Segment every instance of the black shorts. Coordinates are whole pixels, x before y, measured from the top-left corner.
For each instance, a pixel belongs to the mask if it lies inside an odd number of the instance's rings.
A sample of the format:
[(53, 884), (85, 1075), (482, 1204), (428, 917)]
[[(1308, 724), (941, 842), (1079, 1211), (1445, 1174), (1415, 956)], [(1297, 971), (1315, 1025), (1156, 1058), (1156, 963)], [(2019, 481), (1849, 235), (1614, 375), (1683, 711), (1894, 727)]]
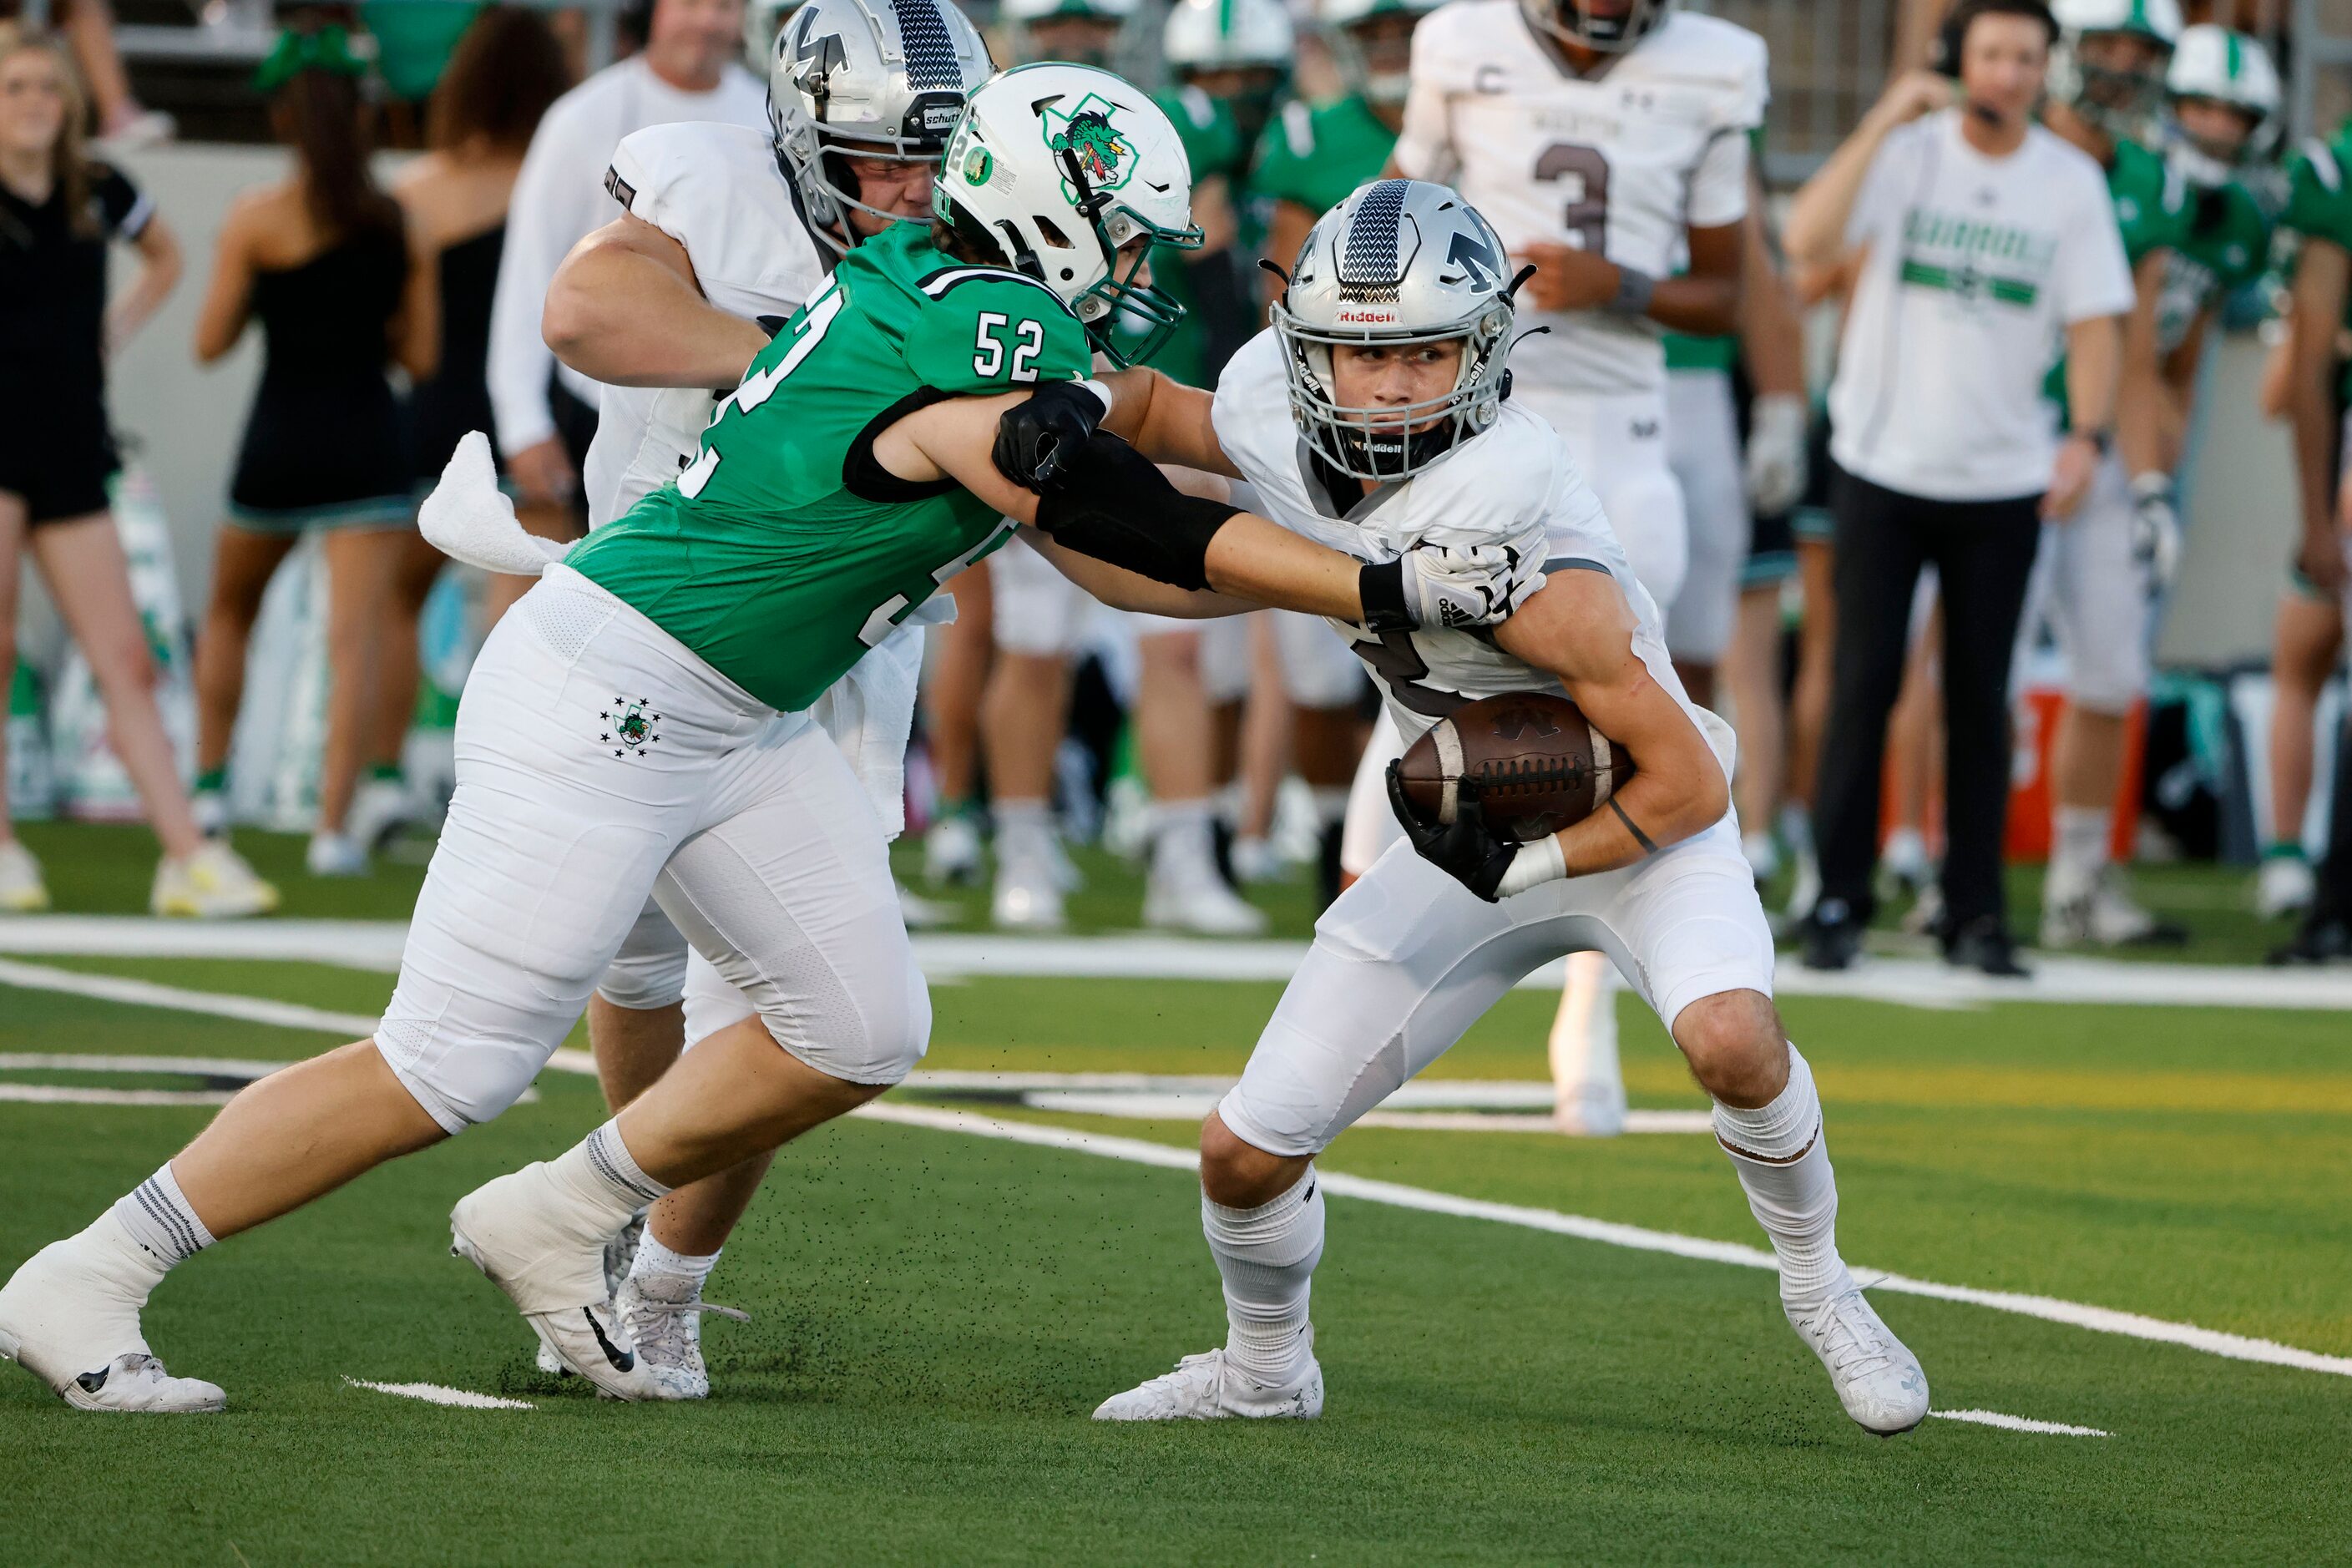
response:
[(121, 465), (101, 408), (80, 410), (68, 415), (24, 409), (0, 413), (0, 490), (24, 499), (31, 526), (74, 520), (110, 510), (109, 482)]

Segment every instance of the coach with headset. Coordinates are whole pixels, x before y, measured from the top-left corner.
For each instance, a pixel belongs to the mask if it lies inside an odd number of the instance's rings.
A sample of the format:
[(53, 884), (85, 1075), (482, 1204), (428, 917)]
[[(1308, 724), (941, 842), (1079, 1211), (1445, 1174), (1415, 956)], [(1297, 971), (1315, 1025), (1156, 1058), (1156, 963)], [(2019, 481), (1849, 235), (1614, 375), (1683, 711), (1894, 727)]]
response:
[[(1832, 707), (1822, 749), (1816, 826), (1823, 891), (1806, 927), (1805, 963), (1841, 970), (1853, 961), (1872, 911), (1885, 722), (1902, 676), (1915, 592), (1924, 564), (1937, 567), (1945, 613), (1943, 678), (1948, 728), (1944, 948), (1948, 962), (1998, 974), (2021, 974), (2006, 929), (2000, 876), (2011, 761), (2007, 676), (2042, 519), (2065, 520), (2082, 500), (2112, 433), (2123, 316), (2134, 304), (2133, 281), (2100, 166), (2032, 121), (2057, 25), (2041, 0), (1961, 0), (1943, 35), (1950, 76), (1918, 70), (1899, 77), (1793, 201), (1784, 239), (1797, 261), (1845, 271), (1850, 300), (1831, 398), (1837, 630)], [(2059, 437), (2042, 384), (2063, 348), (2069, 433)]]

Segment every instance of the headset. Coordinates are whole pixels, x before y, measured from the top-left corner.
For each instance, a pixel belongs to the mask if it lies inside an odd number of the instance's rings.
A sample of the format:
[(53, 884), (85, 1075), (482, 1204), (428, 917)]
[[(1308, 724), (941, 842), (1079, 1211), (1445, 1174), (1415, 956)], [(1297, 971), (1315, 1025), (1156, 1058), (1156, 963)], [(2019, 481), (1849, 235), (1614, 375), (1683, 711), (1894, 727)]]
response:
[[(2060, 26), (2046, 5), (2038, 0), (1957, 0), (1936, 35), (1929, 62), (1930, 69), (1958, 81), (1966, 37), (1970, 26), (1979, 16), (1990, 14), (2021, 15), (2040, 21), (2046, 29), (2049, 42), (2054, 45), (2060, 37)], [(1964, 100), (1966, 110), (1980, 121), (1999, 124), (2002, 117), (1987, 106)]]

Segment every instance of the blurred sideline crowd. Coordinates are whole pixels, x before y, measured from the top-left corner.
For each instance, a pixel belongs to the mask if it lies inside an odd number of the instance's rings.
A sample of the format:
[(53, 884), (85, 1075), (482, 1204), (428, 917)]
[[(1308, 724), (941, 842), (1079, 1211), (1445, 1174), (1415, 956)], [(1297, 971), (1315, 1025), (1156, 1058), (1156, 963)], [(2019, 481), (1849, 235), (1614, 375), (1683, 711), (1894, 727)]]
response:
[[(2220, 332), (2268, 323), (2264, 413), (2294, 426), (2302, 540), (2278, 602), (2257, 908), (2305, 919), (2283, 957), (2352, 957), (2341, 876), (2315, 876), (2303, 839), (2321, 752), (2315, 718), (2344, 647), (2343, 327), (2352, 299), (2352, 140), (2285, 147), (2279, 61), (2261, 39), (2162, 0), (1968, 0), (1773, 223), (1759, 186), (1744, 226), (1740, 331), (1722, 339), (1667, 336), (1666, 449), (1683, 526), (1628, 542), (1693, 697), (1732, 718), (1740, 738), (1736, 800), (1759, 880), (1779, 879), (1808, 964), (1843, 968), (1882, 900), (1899, 890), (1955, 963), (2019, 973), (1999, 871), (2020, 837), (2048, 855), (2039, 942), (2073, 949), (2181, 942), (2135, 898), (2121, 869), (2145, 841), (2151, 648), (2181, 551), (2175, 478), (2189, 459), (2200, 363)], [(0, 26), (0, 660), (8, 657), (26, 561), (46, 583), (104, 705), (107, 742), (159, 839), (158, 914), (267, 913), (278, 896), (230, 847), (229, 763), (266, 589), (310, 538), (324, 564), (327, 677), (309, 872), (356, 877), (404, 826), (431, 826), (430, 790), (408, 764), (420, 689), (419, 616), (448, 565), (415, 531), (415, 507), (467, 430), (489, 431), (526, 527), (559, 540), (585, 531), (599, 386), (557, 357), (571, 325), (551, 287), (567, 252), (617, 215), (606, 175), (620, 141), (650, 124), (719, 120), (769, 132), (767, 77), (789, 9), (730, 0), (652, 0), (623, 13), (627, 56), (580, 80), (577, 18), (520, 7), (436, 5), (436, 43), (369, 33), (373, 5), (280, 8), (285, 29), (252, 79), (293, 173), (237, 197), (203, 272), (194, 356), (213, 363), (256, 329), (265, 352), (194, 634), (193, 767), (156, 698), (154, 637), (110, 510), (120, 453), (104, 410), (107, 357), (152, 316), (188, 264), (157, 205), (104, 156), (170, 132), (131, 92), (96, 0), (74, 0), (55, 35)], [(937, 889), (984, 885), (997, 928), (1055, 931), (1081, 875), (1065, 846), (1098, 839), (1145, 862), (1145, 925), (1226, 937), (1265, 930), (1253, 883), (1312, 878), (1326, 898), (1368, 862), (1341, 829), (1378, 713), (1362, 666), (1318, 623), (1271, 611), (1205, 626), (1103, 610), (1017, 542), (955, 580), (956, 622), (932, 632), (908, 816), (922, 838), (920, 885), (902, 891), (911, 924), (939, 918)], [(1099, 63), (1154, 85), (1192, 158), (1202, 249), (1157, 265), (1189, 312), (1154, 365), (1202, 386), (1255, 330), (1314, 218), (1388, 166), (1407, 110), (1413, 31), (1433, 0), (1003, 0), (988, 21), (995, 59)], [(1568, 232), (1523, 254), (1538, 310), (1574, 310), (1579, 204), (1605, 202), (1605, 168), (1536, 169)], [(2060, 671), (2040, 824), (2011, 821), (2010, 720), (2025, 671)], [(2036, 302), (1992, 209), (2078, 201), (2065, 252)], [(0, 910), (47, 907), (42, 871), (0, 815)], [(2046, 58), (1970, 37), (1986, 16), (2051, 33)], [(1837, 319), (1835, 377), (1808, 378), (1807, 312)], [(2056, 422), (2056, 466), (2022, 496), (2001, 455), (2038, 451)], [(527, 584), (495, 578), (473, 597), (475, 640)], [(373, 161), (387, 128), (422, 151), (381, 184)], [(1951, 184), (1949, 232), (1920, 232), (1917, 195)], [(392, 76), (422, 113), (383, 112)], [(110, 246), (133, 263), (109, 289)]]

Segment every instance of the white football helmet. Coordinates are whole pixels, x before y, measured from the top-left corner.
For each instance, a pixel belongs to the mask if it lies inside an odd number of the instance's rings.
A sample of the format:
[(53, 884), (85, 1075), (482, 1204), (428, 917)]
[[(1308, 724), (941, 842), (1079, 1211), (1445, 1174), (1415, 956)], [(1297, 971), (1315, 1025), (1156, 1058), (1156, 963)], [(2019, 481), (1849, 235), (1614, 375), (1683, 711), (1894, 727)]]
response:
[(1601, 52), (1619, 53), (1632, 49), (1663, 20), (1675, 0), (1519, 0), (1520, 10), (1530, 26), (1564, 42)]
[[(1017, 64), (1054, 59), (1114, 69), (1127, 46), (1126, 30), (1139, 8), (1139, 0), (1003, 0), (997, 14), (999, 21), (1012, 30), (1009, 45)], [(1081, 34), (1098, 40), (1073, 47), (1072, 34), (1080, 30), (1066, 26), (1058, 27), (1050, 43), (1038, 42), (1038, 30), (1062, 24), (1095, 24)]]
[(2062, 34), (2050, 57), (2047, 93), (2111, 135), (2137, 139), (2147, 136), (2156, 124), (2164, 92), (2164, 63), (2144, 71), (2122, 71), (2084, 60), (2083, 41), (2099, 35), (2123, 35), (2140, 38), (2168, 58), (2183, 29), (2179, 0), (2055, 0), (2051, 8)]
[(2180, 140), (2174, 155), (2187, 178), (2199, 184), (2214, 185), (2226, 183), (2239, 167), (2263, 160), (2276, 143), (2282, 98), (2281, 80), (2267, 51), (2258, 40), (2218, 26), (2202, 24), (2185, 28), (2178, 42), (2167, 74), (2166, 89), (2170, 100), (2206, 99), (2238, 110), (2249, 123), (2248, 134), (2237, 147), (2208, 145), (2175, 123)]
[[(974, 249), (1044, 283), (1072, 308), (1097, 347), (1121, 366), (1142, 362), (1160, 347), (1184, 314), (1180, 304), (1145, 279), (1152, 244), (1197, 249), (1202, 236), (1191, 218), (1192, 177), (1186, 154), (1173, 125), (1148, 95), (1107, 69), (1063, 63), (1039, 63), (1001, 72), (972, 94), (949, 142), (944, 167), (934, 187), (934, 213)], [(1130, 333), (1123, 348), (1114, 342), (1111, 328), (1123, 318)]]
[[(1494, 423), (1507, 386), (1507, 358), (1513, 339), (1515, 280), (1505, 247), (1487, 221), (1453, 189), (1434, 183), (1386, 178), (1364, 185), (1318, 221), (1302, 246), (1295, 272), (1270, 313), (1282, 346), (1290, 404), (1300, 435), (1311, 449), (1345, 476), (1391, 482), (1410, 477)], [(1367, 345), (1402, 347), (1454, 340), (1463, 342), (1454, 386), (1440, 397), (1400, 405), (1350, 405), (1339, 401), (1332, 370), (1335, 349)]]
[(1410, 24), (1436, 7), (1441, 0), (1325, 0), (1316, 19), (1335, 63), (1349, 91), (1377, 104), (1402, 104), (1409, 91), (1409, 71), (1403, 68), (1383, 69), (1368, 58), (1360, 29), (1366, 31), (1390, 18), (1401, 18)]
[(776, 39), (769, 62), (769, 111), (779, 165), (796, 188), (813, 230), (838, 252), (856, 242), (848, 210), (899, 219), (858, 199), (848, 157), (936, 163), (967, 100), (993, 69), (985, 44), (951, 0), (805, 0)]

